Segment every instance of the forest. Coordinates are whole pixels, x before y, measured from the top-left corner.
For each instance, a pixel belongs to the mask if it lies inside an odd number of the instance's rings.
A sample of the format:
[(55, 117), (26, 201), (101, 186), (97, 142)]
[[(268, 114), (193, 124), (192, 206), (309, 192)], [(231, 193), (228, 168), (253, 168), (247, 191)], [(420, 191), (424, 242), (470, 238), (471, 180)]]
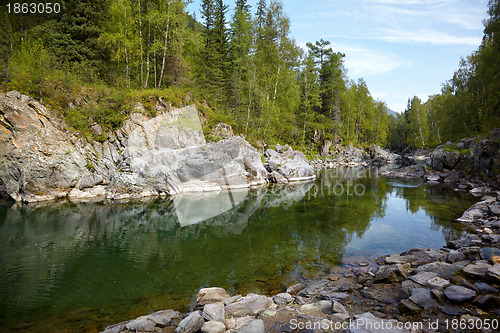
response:
[(452, 140), (485, 134), (494, 126), (500, 126), (500, 74), (499, 0), (490, 0), (483, 41), (478, 50), (463, 60), (453, 78), (444, 84), (441, 94), (432, 96), (424, 103), (416, 97), (409, 99), (407, 110), (396, 118), (389, 115), (386, 103), (373, 99), (364, 80), (352, 81), (348, 76), (343, 62), (345, 55), (332, 49), (329, 41), (321, 40), (308, 43), (305, 50), (299, 47), (290, 33), (290, 22), (280, 0), (260, 0), (254, 9), (244, 0), (236, 0), (233, 11), (221, 0), (202, 0), (199, 17), (187, 13), (185, 0), (60, 0), (60, 13), (37, 15), (0, 11), (0, 73), (0, 90), (15, 89), (38, 98), (66, 119), (67, 124), (89, 137), (91, 125), (97, 123), (109, 130), (119, 127), (140, 100), (150, 116), (155, 114), (154, 105), (159, 97), (175, 106), (196, 103), (204, 119), (207, 135), (212, 126), (221, 121), (232, 125), (236, 133), (243, 134), (249, 142), (286, 143), (317, 153), (325, 140), (361, 146), (377, 144), (395, 149), (407, 146), (430, 147)]

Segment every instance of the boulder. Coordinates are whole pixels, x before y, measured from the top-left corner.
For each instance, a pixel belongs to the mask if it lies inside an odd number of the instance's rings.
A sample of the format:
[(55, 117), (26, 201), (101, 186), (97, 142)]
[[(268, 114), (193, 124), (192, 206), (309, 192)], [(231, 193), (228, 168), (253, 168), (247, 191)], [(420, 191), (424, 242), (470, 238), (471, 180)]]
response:
[(415, 288), (414, 290), (413, 288), (411, 295), (409, 299), (411, 301), (422, 308), (423, 308), (430, 311), (435, 311), (439, 308), (437, 303), (433, 298), (431, 294), (430, 290), (429, 290), (425, 288)]
[(411, 264), (393, 264), (395, 265), (383, 266), (375, 273), (374, 282), (391, 283), (400, 282), (406, 280), (411, 269)]
[(497, 283), (500, 282), (500, 265), (499, 263), (495, 263), (491, 268), (489, 268), (486, 274), (489, 277)]
[(493, 266), (484, 261), (477, 261), (477, 262), (467, 265), (463, 270), (464, 273), (472, 278), (478, 279), (481, 278), (485, 277), (487, 271)]
[(429, 263), (416, 268), (413, 272), (413, 274), (417, 274), (423, 272), (430, 272), (435, 273), (439, 276), (445, 279), (450, 279), (455, 273), (464, 268), (465, 263), (459, 262), (451, 264), (443, 262), (438, 261), (436, 262)]
[(259, 295), (252, 294), (248, 294), (248, 295), (238, 300), (238, 301), (225, 306), (225, 312), (226, 316), (243, 317), (241, 316), (255, 315), (264, 310), (270, 307), (274, 304), (272, 298)]
[(204, 305), (212, 303), (217, 303), (222, 302), (226, 299), (230, 297), (230, 296), (225, 290), (225, 289), (217, 287), (213, 287), (209, 288), (204, 288), (200, 289), (197, 295), (197, 301), (198, 305)]

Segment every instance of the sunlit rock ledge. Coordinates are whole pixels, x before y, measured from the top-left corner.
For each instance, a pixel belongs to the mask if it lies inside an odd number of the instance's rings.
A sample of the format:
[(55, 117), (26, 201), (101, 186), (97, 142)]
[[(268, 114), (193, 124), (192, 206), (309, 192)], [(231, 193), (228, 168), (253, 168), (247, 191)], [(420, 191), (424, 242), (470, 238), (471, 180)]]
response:
[(0, 95), (0, 197), (10, 198), (19, 202), (34, 202), (64, 198), (75, 199), (85, 199), (101, 196), (111, 200), (140, 198), (151, 196), (165, 196), (193, 192), (209, 192), (252, 187), (274, 182), (285, 183), (315, 179), (315, 173), (303, 154), (290, 148), (284, 153), (273, 152), (273, 164), (263, 162), (260, 154), (242, 137), (236, 136), (210, 143), (206, 142), (195, 106), (166, 110), (154, 118), (149, 118), (140, 113), (141, 105), (137, 104), (136, 109), (117, 131), (107, 133), (108, 139), (103, 142), (89, 142), (69, 129), (63, 120), (34, 99), (15, 91)]

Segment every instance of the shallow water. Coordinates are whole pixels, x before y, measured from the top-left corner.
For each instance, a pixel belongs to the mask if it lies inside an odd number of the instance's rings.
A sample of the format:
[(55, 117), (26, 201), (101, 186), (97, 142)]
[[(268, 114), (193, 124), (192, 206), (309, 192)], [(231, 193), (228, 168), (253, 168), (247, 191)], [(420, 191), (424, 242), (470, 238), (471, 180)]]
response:
[(334, 265), (347, 265), (361, 258), (370, 258), (404, 251), (413, 247), (438, 248), (463, 233), (453, 221), (478, 199), (442, 186), (377, 176), (372, 169), (337, 169), (319, 172), (315, 182), (200, 195), (184, 195), (173, 198), (121, 203), (111, 202), (94, 202), (80, 203), (62, 202), (25, 206), (0, 203), (0, 327), (12, 331), (90, 331), (157, 310), (168, 308), (186, 311), (200, 287), (221, 286), (233, 293), (277, 293), (287, 284), (324, 274)]

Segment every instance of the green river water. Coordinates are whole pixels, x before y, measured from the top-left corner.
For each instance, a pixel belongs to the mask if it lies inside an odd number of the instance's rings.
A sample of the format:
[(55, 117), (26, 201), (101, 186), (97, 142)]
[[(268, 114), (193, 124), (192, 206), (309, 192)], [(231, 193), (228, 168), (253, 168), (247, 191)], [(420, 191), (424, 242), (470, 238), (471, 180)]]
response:
[(334, 265), (348, 265), (355, 261), (404, 251), (413, 247), (438, 248), (463, 233), (454, 220), (478, 199), (468, 194), (456, 192), (442, 185), (423, 184), (418, 182), (377, 176), (374, 169), (336, 169), (318, 172), (316, 181), (285, 186), (272, 186), (213, 194), (183, 195), (172, 198), (119, 203), (106, 201), (74, 203), (64, 201), (24, 206), (5, 202), (0, 204), (0, 330), (38, 332), (91, 332), (111, 324), (166, 308), (187, 311), (200, 287), (218, 286), (226, 288), (231, 294), (252, 292), (267, 294), (278, 293), (291, 283), (324, 275)]

